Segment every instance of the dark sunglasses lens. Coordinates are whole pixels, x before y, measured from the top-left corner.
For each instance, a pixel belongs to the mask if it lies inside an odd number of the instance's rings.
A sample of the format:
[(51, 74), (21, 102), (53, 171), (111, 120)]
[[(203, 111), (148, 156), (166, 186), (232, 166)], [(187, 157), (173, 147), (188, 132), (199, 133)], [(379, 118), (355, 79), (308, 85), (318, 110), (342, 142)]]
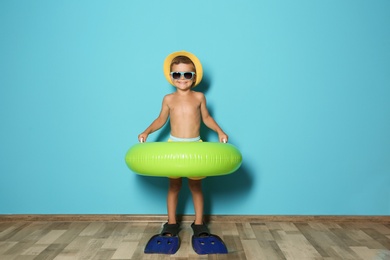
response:
[(175, 79), (179, 79), (180, 78), (180, 74), (181, 73), (176, 72), (172, 73), (172, 78)]
[(184, 73), (184, 78), (187, 79), (191, 79), (193, 75), (193, 74), (189, 72), (185, 72), (187, 73)]

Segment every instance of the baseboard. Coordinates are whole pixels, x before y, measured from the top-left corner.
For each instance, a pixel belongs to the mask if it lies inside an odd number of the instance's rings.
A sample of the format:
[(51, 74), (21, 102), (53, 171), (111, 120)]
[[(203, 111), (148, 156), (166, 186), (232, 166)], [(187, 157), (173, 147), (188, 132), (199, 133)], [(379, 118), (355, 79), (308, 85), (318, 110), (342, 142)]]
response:
[[(356, 216), (334, 215), (252, 215), (207, 215), (204, 219), (208, 222), (232, 222), (237, 223), (246, 222), (253, 223), (276, 222), (291, 222), (295, 223), (304, 222), (334, 222), (338, 223), (347, 222), (360, 222), (383, 223), (390, 223), (390, 216)], [(83, 221), (94, 222), (162, 222), (166, 221), (166, 215), (152, 215), (110, 214), (13, 214), (11, 215), (0, 215), (0, 222), (81, 222)], [(182, 215), (177, 218), (182, 222), (191, 222), (195, 219), (193, 215)]]

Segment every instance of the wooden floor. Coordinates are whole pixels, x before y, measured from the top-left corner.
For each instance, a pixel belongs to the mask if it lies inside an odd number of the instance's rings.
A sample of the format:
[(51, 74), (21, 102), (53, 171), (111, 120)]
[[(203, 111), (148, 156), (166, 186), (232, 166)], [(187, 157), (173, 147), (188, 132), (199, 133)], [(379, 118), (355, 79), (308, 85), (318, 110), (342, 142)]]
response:
[(159, 232), (162, 222), (84, 221), (66, 222), (58, 221), (0, 221), (0, 260), (23, 259), (54, 259), (58, 260), (69, 259), (192, 259), (297, 259), (376, 259), (390, 259), (390, 223), (362, 222), (304, 222), (211, 222), (209, 226), (211, 232), (222, 237), (228, 247), (229, 253), (225, 255), (209, 255), (199, 256), (193, 251), (190, 241), (192, 234), (189, 222), (183, 222), (180, 234), (181, 246), (178, 252), (174, 255), (148, 255), (143, 253), (144, 246), (151, 236)]

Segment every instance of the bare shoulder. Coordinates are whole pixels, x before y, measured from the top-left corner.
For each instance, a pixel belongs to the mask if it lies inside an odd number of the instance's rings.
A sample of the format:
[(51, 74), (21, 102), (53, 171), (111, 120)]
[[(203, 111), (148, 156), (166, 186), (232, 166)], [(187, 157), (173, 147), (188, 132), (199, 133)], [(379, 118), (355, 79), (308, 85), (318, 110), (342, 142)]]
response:
[(205, 99), (205, 95), (201, 92), (192, 91), (194, 92), (192, 92), (194, 96), (194, 97), (200, 100), (201, 100)]
[(167, 102), (171, 101), (174, 97), (173, 93), (169, 94), (168, 94), (164, 96), (163, 101)]
[(165, 94), (164, 99), (168, 99), (173, 97), (174, 95), (174, 93), (171, 93), (166, 95)]

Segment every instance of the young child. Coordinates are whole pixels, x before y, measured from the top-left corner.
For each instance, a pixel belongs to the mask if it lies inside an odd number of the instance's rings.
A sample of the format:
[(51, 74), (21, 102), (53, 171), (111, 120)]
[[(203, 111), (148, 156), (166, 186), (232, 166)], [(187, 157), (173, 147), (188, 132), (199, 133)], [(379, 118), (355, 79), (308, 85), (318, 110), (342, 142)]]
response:
[[(193, 91), (192, 88), (198, 85), (202, 79), (203, 73), (201, 64), (197, 57), (191, 53), (184, 51), (180, 51), (168, 55), (164, 62), (164, 74), (167, 80), (176, 88), (175, 92), (167, 95), (163, 98), (161, 111), (159, 115), (151, 124), (147, 129), (138, 136), (140, 142), (147, 141), (148, 135), (163, 127), (170, 117), (171, 135), (169, 141), (179, 142), (200, 141), (200, 128), (202, 120), (206, 126), (215, 131), (218, 135), (220, 142), (228, 142), (228, 137), (214, 119), (210, 115), (206, 105), (206, 99), (203, 93)], [(176, 219), (176, 211), (179, 193), (182, 183), (182, 178), (169, 178), (169, 188), (167, 198), (168, 221), (165, 225), (161, 234), (164, 235), (175, 236), (179, 231), (179, 225)], [(202, 178), (189, 178), (188, 181), (193, 200), (195, 213), (195, 219), (192, 228), (209, 233), (203, 222), (203, 212), (204, 202), (201, 184)]]

